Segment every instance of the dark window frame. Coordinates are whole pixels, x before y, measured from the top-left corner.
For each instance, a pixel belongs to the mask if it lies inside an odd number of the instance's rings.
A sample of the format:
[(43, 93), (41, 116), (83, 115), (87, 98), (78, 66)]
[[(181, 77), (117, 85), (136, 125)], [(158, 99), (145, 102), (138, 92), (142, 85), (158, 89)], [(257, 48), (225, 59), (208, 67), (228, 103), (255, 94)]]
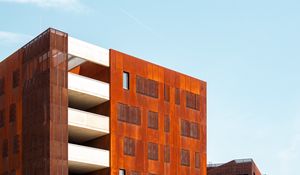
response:
[(150, 111), (148, 111), (148, 128), (156, 130), (160, 129), (159, 128), (159, 116), (158, 112)]
[(124, 136), (123, 143), (123, 154), (129, 156), (135, 156), (136, 152), (136, 142), (133, 138), (125, 137)]
[(117, 103), (117, 115), (118, 121), (119, 121), (123, 122), (140, 126), (141, 124), (141, 109), (139, 107), (131, 106), (130, 106), (126, 104), (121, 103)]
[(4, 127), (5, 125), (5, 110), (3, 109), (1, 110), (0, 111), (0, 128)]
[(4, 94), (5, 92), (5, 80), (3, 76), (1, 79), (0, 77), (0, 96)]
[(189, 168), (190, 164), (190, 151), (185, 149), (181, 149), (180, 158), (182, 167), (183, 166), (188, 166)]
[(175, 88), (175, 103), (176, 105), (180, 105), (180, 100), (181, 102), (180, 97), (181, 96), (180, 93), (181, 95), (180, 90), (179, 88)]
[(165, 145), (164, 148), (164, 162), (166, 163), (170, 163), (170, 154), (171, 150), (170, 149), (170, 145)]
[(169, 133), (170, 131), (170, 125), (171, 121), (170, 120), (170, 116), (169, 115), (165, 115), (164, 118), (164, 131), (165, 133)]
[(148, 143), (148, 158), (149, 160), (153, 160), (158, 161), (159, 157), (159, 148), (157, 143), (149, 142)]
[[(124, 169), (119, 169), (119, 175), (126, 175), (126, 170)], [(120, 173), (123, 172), (123, 174)]]
[(15, 70), (13, 73), (12, 78), (12, 87), (15, 88), (19, 86), (20, 76), (20, 71), (19, 70)]
[(129, 90), (130, 88), (130, 76), (129, 72), (123, 71), (123, 89), (125, 90)]
[(17, 108), (16, 103), (12, 103), (10, 106), (9, 115), (9, 122), (12, 123), (16, 121), (17, 115)]

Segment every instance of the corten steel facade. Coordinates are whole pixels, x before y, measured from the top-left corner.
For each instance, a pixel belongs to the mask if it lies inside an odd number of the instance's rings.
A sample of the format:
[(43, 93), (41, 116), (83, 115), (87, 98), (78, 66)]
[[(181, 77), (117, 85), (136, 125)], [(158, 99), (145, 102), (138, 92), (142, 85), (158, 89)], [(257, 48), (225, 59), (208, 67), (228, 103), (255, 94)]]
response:
[(97, 175), (117, 175), (121, 174), (132, 175), (206, 175), (206, 83), (202, 81), (111, 49), (107, 50), (72, 38), (66, 33), (53, 29), (48, 29), (16, 52), (0, 63), (0, 175), (61, 175), (74, 174)]
[(253, 160), (251, 159), (236, 159), (238, 160), (234, 160), (227, 163), (221, 164), (209, 164), (207, 168), (207, 174), (210, 175), (261, 175), (261, 173), (260, 171)]

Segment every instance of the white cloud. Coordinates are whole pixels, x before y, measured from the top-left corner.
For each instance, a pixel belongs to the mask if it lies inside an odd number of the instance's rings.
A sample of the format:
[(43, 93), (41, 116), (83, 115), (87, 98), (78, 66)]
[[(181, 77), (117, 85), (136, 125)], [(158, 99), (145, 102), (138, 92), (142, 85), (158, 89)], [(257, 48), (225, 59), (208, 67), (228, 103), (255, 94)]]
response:
[(39, 7), (48, 8), (55, 8), (65, 10), (69, 10), (79, 12), (84, 12), (88, 10), (88, 8), (79, 1), (81, 0), (0, 0), (0, 2), (18, 3), (21, 4), (31, 4), (35, 5)]
[(33, 37), (29, 35), (16, 33), (8, 32), (4, 31), (0, 31), (0, 42), (2, 45), (6, 44), (4, 45), (11, 44), (17, 44), (27, 42), (29, 42)]

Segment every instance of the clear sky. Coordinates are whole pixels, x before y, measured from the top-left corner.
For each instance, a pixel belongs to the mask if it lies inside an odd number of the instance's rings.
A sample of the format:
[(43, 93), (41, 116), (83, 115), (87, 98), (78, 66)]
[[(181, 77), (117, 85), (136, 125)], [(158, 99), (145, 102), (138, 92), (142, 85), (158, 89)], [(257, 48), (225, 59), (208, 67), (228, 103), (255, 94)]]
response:
[(300, 0), (172, 0), (153, 0), (149, 1), (133, 0), (88, 1), (78, 0), (0, 0), (0, 60), (6, 57), (12, 52), (49, 27), (53, 27), (68, 32), (71, 36), (108, 48), (113, 48), (164, 66), (171, 68), (207, 81), (208, 89), (208, 161), (216, 163), (224, 162), (238, 158), (253, 158), (263, 173), (270, 175), (284, 175), (299, 174), (298, 166), (300, 161), (300, 36)]

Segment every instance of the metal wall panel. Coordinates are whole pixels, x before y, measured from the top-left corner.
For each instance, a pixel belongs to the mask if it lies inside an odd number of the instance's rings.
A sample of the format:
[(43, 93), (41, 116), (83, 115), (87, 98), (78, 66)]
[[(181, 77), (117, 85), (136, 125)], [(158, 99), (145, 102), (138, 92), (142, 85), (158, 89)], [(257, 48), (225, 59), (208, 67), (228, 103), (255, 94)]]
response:
[[(110, 50), (110, 74), (111, 80), (110, 85), (111, 101), (110, 112), (111, 138), (111, 175), (118, 175), (119, 169), (125, 169), (128, 174), (135, 172), (144, 175), (154, 174), (161, 175), (206, 175), (206, 83), (202, 81), (162, 67), (139, 59), (114, 50)], [(140, 109), (141, 117), (141, 121), (140, 125), (133, 125), (127, 122), (120, 121), (117, 117), (121, 114), (119, 103), (130, 106), (134, 106)], [(181, 136), (181, 119), (197, 124), (198, 129), (192, 132), (189, 130), (188, 135), (199, 135), (199, 139)], [(136, 143), (136, 149), (135, 156), (129, 156), (124, 154), (124, 150), (123, 139), (127, 137), (135, 139)], [(199, 106), (200, 110), (197, 110), (186, 107), (186, 92), (195, 94), (200, 97)], [(148, 128), (148, 117), (149, 111), (153, 111), (157, 112), (157, 129)], [(189, 166), (185, 166), (181, 165), (181, 149), (189, 150), (190, 156)], [(129, 73), (130, 81), (129, 90), (123, 90), (123, 81), (122, 75), (124, 71)], [(199, 158), (200, 166), (196, 166), (196, 160), (195, 152), (199, 152)], [(149, 143), (158, 146), (152, 149), (148, 149)], [(155, 160), (148, 159), (149, 153), (154, 156)], [(154, 155), (157, 149), (157, 160)], [(169, 124), (169, 131), (165, 131)], [(169, 115), (169, 120), (164, 118)], [(166, 163), (169, 156), (170, 161)]]
[(0, 63), (0, 78), (4, 76), (4, 94), (0, 95), (0, 110), (4, 108), (4, 127), (0, 128), (0, 143), (4, 140), (8, 140), (8, 156), (4, 158), (0, 158), (0, 174), (3, 173), (31, 175), (35, 174), (52, 175), (68, 175), (67, 154), (67, 144), (68, 140), (67, 129), (67, 50), (67, 34), (53, 29), (48, 29), (9, 57)]

